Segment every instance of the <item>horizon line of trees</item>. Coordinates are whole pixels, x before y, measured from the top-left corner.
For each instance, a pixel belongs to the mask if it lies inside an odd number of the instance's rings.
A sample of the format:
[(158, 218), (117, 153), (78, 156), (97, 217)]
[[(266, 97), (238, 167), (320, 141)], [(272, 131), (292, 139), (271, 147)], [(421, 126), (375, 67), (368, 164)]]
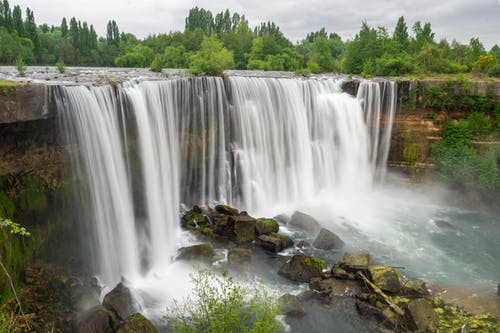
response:
[(476, 72), (500, 77), (500, 46), (494, 45), (488, 52), (478, 38), (471, 38), (468, 44), (462, 44), (454, 40), (450, 43), (445, 38), (437, 41), (430, 23), (417, 21), (410, 29), (403, 16), (399, 18), (392, 33), (385, 27), (371, 27), (363, 21), (360, 30), (352, 40), (343, 40), (337, 33), (328, 33), (325, 28), (310, 33), (302, 40), (294, 44), (285, 36), (274, 22), (264, 22), (252, 29), (244, 15), (226, 10), (215, 15), (209, 10), (197, 7), (191, 9), (186, 17), (184, 31), (172, 31), (168, 33), (152, 34), (140, 41), (134, 34), (121, 32), (115, 20), (108, 21), (105, 38), (98, 36), (93, 25), (72, 17), (69, 21), (64, 17), (59, 26), (37, 25), (33, 11), (27, 8), (25, 18), (19, 5), (15, 5), (11, 11), (8, 0), (0, 1), (0, 64), (14, 64), (19, 57), (29, 64), (51, 65), (60, 62), (70, 65), (92, 66), (148, 67), (156, 71), (166, 68), (188, 68), (195, 74), (220, 75), (224, 69), (247, 69), (293, 71), (302, 73), (339, 72), (369, 76), (393, 76), (423, 73), (444, 73), (448, 74)]

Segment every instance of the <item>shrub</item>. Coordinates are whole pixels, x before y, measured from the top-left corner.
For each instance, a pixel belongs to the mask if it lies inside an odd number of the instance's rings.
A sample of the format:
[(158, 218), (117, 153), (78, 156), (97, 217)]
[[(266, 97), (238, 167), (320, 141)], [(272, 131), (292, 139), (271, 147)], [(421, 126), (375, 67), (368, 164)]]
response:
[(277, 305), (266, 292), (264, 288), (248, 288), (237, 283), (223, 271), (221, 278), (208, 271), (202, 271), (193, 276), (194, 288), (194, 299), (190, 297), (186, 298), (182, 305), (175, 302), (171, 308), (167, 309), (167, 318), (170, 327), (174, 332), (189, 333), (201, 332), (208, 333), (238, 332), (243, 333), (271, 333), (280, 331), (282, 327), (276, 319), (278, 312)]
[(60, 61), (56, 63), (56, 67), (59, 72), (60, 74), (61, 72), (61, 74), (65, 72), (65, 65), (63, 61)]
[(21, 56), (16, 59), (16, 63), (15, 65), (18, 72), (20, 76), (24, 76), (26, 71), (27, 67), (24, 61), (23, 56), (22, 58)]

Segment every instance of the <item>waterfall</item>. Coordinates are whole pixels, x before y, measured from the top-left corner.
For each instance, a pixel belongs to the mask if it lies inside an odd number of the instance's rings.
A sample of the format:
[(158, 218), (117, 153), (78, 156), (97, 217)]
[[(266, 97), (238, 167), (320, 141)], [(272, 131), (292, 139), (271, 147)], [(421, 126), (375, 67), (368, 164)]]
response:
[(362, 81), (356, 98), (341, 92), (342, 80), (334, 78), (305, 79), (301, 78), (269, 78), (229, 76), (226, 82), (221, 78), (178, 78), (161, 81), (128, 82), (116, 87), (60, 87), (58, 95), (59, 110), (68, 140), (78, 146), (79, 155), (74, 164), (84, 183), (82, 194), (83, 201), (88, 207), (88, 230), (96, 271), (107, 284), (115, 284), (122, 277), (132, 279), (171, 262), (177, 246), (175, 237), (179, 222), (179, 207), (184, 204), (226, 203), (236, 205), (252, 213), (268, 213), (286, 207), (293, 207), (322, 193), (355, 199), (359, 193), (369, 191), (375, 180), (383, 178), (390, 141), (392, 122), (396, 106), (395, 83)]

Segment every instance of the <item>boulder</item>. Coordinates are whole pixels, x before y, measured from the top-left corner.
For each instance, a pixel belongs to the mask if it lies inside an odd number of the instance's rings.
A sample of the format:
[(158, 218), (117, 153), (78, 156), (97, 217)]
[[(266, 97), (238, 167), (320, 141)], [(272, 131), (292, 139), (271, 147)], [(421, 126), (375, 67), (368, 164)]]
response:
[(294, 244), (292, 240), (287, 236), (273, 233), (269, 235), (262, 235), (257, 238), (256, 244), (260, 246), (267, 251), (276, 252), (276, 253), (290, 247)]
[(247, 262), (251, 260), (252, 250), (247, 248), (233, 247), (234, 248), (229, 248), (228, 253), (228, 263), (232, 265), (235, 264), (242, 264)]
[(279, 223), (283, 224), (287, 224), (290, 220), (290, 216), (289, 216), (285, 214), (280, 214), (273, 217), (273, 219), (277, 221)]
[(311, 245), (310, 243), (304, 240), (299, 241), (296, 245), (296, 247), (301, 248), (301, 249), (310, 247)]
[(190, 260), (207, 261), (212, 261), (215, 255), (213, 245), (210, 243), (201, 244), (185, 247), (179, 248), (177, 258), (179, 260)]
[(119, 321), (116, 316), (115, 313), (109, 310), (104, 307), (99, 305), (92, 308), (86, 311), (78, 316), (76, 321), (75, 330), (78, 333), (93, 333), (114, 332), (119, 325)]
[(123, 283), (119, 283), (116, 287), (105, 296), (103, 300), (103, 306), (107, 309), (115, 313), (119, 320), (124, 320), (132, 314), (139, 310), (139, 305), (133, 297), (131, 293), (130, 289), (123, 285)]
[(333, 269), (332, 267), (332, 276), (337, 279), (348, 279), (352, 280), (355, 279), (355, 275), (353, 273), (349, 272), (348, 272), (342, 268), (338, 267), (334, 267)]
[(194, 209), (187, 212), (183, 216), (181, 220), (181, 226), (187, 229), (192, 230), (197, 229), (207, 224), (208, 222), (206, 218), (201, 212), (197, 206), (194, 207), (198, 209)]
[(321, 226), (319, 222), (311, 216), (301, 212), (297, 211), (292, 215), (292, 216), (289, 222), (288, 223), (289, 226), (291, 226), (302, 229), (306, 231), (311, 234), (317, 234), (321, 228)]
[(297, 254), (292, 257), (291, 260), (284, 264), (280, 269), (278, 273), (280, 275), (291, 280), (301, 282), (308, 282), (314, 277), (321, 277), (324, 264), (323, 260), (307, 256), (303, 254)]
[(289, 294), (285, 294), (278, 299), (278, 306), (281, 314), (288, 316), (295, 317), (301, 317), (307, 314), (305, 310), (300, 301), (299, 297)]
[(414, 279), (409, 279), (404, 285), (403, 287), (406, 294), (408, 294), (416, 296), (424, 296), (429, 294), (429, 292), (426, 287), (426, 285), (424, 281), (419, 279), (413, 278)]
[(204, 206), (199, 206), (199, 211), (203, 214), (207, 216), (211, 216), (214, 212), (214, 209), (207, 205), (202, 205)]
[(434, 223), (437, 227), (444, 229), (455, 229), (457, 228), (450, 223), (446, 221), (442, 220), (435, 220)]
[(394, 268), (386, 266), (369, 266), (368, 269), (371, 281), (378, 287), (382, 290), (388, 292), (393, 293), (397, 293), (401, 291), (401, 286), (398, 273)]
[(228, 220), (229, 226), (232, 230), (231, 240), (233, 240), (237, 243), (241, 243), (252, 242), (255, 238), (255, 231), (256, 221), (253, 217), (249, 216), (244, 216), (239, 215), (235, 216), (230, 216)]
[(237, 209), (227, 205), (217, 205), (215, 208), (216, 211), (221, 214), (230, 215), (228, 216), (238, 215), (239, 211)]
[(142, 315), (137, 313), (128, 317), (122, 324), (118, 329), (116, 333), (157, 333), (156, 329), (150, 321)]
[(277, 221), (273, 219), (262, 218), (258, 218), (256, 222), (256, 231), (257, 235), (267, 235), (273, 233), (277, 233), (279, 230), (279, 225)]
[(229, 216), (224, 214), (218, 214), (213, 217), (214, 231), (217, 234), (224, 237), (229, 238), (232, 234), (232, 229), (229, 223)]
[(341, 268), (349, 272), (355, 273), (358, 271), (363, 271), (367, 270), (370, 263), (370, 258), (368, 253), (345, 253), (341, 262), (340, 263)]
[(322, 292), (331, 292), (334, 288), (335, 280), (331, 278), (329, 279), (323, 279), (320, 277), (313, 277), (309, 282), (309, 289), (314, 290)]
[(313, 246), (318, 249), (326, 250), (337, 249), (342, 248), (345, 244), (337, 235), (330, 231), (324, 228), (322, 228), (318, 234), (316, 238), (313, 243)]
[(439, 318), (432, 305), (429, 301), (423, 298), (419, 298), (410, 301), (408, 305), (408, 310), (410, 315), (414, 322), (415, 326), (419, 332), (435, 332), (439, 324)]

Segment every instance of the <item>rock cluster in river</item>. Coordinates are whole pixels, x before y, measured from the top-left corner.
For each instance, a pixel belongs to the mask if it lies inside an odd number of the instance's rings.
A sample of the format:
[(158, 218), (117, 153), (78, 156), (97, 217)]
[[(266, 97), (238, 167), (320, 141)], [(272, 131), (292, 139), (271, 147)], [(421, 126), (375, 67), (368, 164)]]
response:
[[(330, 230), (323, 228), (319, 222), (311, 216), (301, 212), (296, 212), (290, 217), (281, 214), (273, 218), (255, 218), (228, 205), (218, 205), (213, 208), (208, 206), (195, 206), (181, 217), (181, 225), (209, 242), (180, 249), (176, 259), (185, 260), (212, 261), (217, 259), (212, 243), (226, 242), (228, 265), (244, 264), (251, 261), (253, 253), (256, 249), (261, 249), (270, 254), (289, 249), (285, 255), (290, 255), (289, 259), (276, 272), (284, 278), (300, 283), (308, 283), (310, 289), (297, 295), (286, 294), (279, 298), (278, 305), (283, 315), (296, 318), (301, 318), (308, 315), (305, 304), (312, 302), (328, 305), (348, 296), (352, 301), (353, 311), (357, 311), (361, 316), (377, 318), (387, 332), (413, 331), (424, 332), (435, 332), (441, 323), (438, 314), (442, 309), (438, 308), (429, 294), (424, 281), (417, 279), (402, 279), (395, 267), (373, 264), (368, 253), (345, 252), (341, 260), (334, 262), (327, 262), (304, 253), (313, 247), (318, 250), (339, 252), (346, 244), (340, 237)], [(301, 239), (297, 244), (288, 236), (280, 233), (280, 224), (301, 231), (314, 238), (313, 244)]]

